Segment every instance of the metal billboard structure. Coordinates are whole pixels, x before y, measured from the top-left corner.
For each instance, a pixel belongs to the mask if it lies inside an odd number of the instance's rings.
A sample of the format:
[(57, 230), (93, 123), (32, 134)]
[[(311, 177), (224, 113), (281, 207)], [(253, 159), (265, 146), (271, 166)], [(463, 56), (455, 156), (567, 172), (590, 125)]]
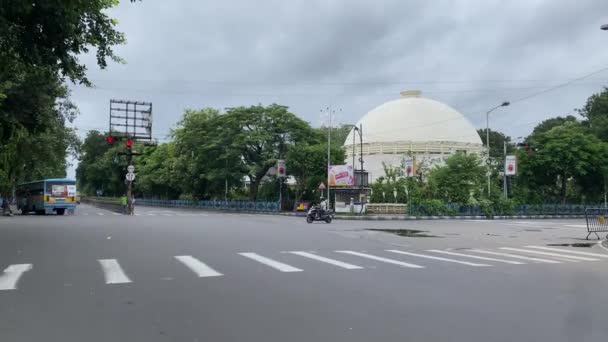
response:
[(146, 142), (152, 141), (152, 103), (146, 102), (110, 99), (110, 111), (109, 130), (110, 134), (135, 140)]

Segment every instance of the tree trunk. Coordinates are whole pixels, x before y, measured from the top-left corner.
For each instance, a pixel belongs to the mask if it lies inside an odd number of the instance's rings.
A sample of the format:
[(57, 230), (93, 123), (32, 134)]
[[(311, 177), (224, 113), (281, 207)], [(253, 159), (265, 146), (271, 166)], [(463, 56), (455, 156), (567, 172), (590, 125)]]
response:
[(255, 201), (257, 200), (258, 189), (259, 187), (260, 179), (257, 179), (253, 180), (252, 177), (250, 177), (251, 181), (250, 180), (250, 185), (249, 194), (250, 200)]
[(566, 199), (567, 193), (567, 178), (565, 174), (562, 175), (561, 184), (561, 188), (560, 193), (561, 191), (562, 204), (566, 204), (567, 197)]

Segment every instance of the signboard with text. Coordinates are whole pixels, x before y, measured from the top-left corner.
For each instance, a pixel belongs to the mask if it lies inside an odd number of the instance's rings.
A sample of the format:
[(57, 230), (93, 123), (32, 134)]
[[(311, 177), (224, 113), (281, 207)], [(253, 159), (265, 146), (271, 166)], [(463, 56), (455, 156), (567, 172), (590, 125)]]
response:
[(328, 170), (329, 178), (329, 186), (354, 186), (355, 182), (354, 181), (354, 171), (352, 165), (330, 165)]

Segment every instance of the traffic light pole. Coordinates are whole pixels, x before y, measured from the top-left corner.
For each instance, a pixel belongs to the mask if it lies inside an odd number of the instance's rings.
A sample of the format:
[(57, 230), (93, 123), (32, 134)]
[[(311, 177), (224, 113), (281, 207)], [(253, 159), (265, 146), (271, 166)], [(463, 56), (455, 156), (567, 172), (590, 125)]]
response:
[[(133, 215), (134, 213), (133, 207), (132, 186), (132, 181), (128, 180), (127, 183), (127, 214), (129, 215)], [(132, 154), (131, 147), (127, 147), (127, 161), (128, 161), (127, 165), (132, 165)]]

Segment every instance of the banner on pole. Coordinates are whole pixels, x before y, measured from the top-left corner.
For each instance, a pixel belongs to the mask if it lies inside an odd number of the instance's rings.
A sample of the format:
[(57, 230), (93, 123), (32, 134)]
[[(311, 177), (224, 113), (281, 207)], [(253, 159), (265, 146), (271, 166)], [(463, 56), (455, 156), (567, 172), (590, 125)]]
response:
[(510, 155), (505, 157), (505, 175), (509, 176), (514, 175), (516, 175), (517, 171), (517, 161), (516, 156), (512, 155)]
[(329, 186), (354, 186), (354, 173), (352, 165), (330, 165), (328, 170), (329, 176)]
[(415, 176), (416, 170), (416, 166), (415, 159), (411, 158), (405, 158), (403, 167), (405, 177), (411, 177)]
[(286, 165), (285, 160), (278, 160), (277, 163), (277, 176), (283, 178), (287, 176), (286, 173)]

